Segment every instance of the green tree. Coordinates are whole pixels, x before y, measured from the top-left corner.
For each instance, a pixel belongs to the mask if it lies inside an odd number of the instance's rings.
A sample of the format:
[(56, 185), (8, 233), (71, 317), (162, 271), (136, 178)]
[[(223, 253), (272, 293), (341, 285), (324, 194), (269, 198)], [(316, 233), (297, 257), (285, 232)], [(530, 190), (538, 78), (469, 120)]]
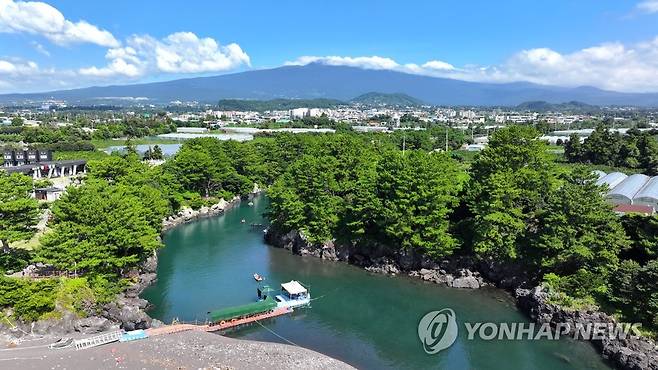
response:
[(90, 180), (80, 188), (69, 188), (67, 192), (53, 207), (53, 214), (55, 218), (55, 225), (52, 232), (45, 235), (41, 240), (42, 247), (37, 252), (36, 260), (51, 264), (59, 269), (72, 272), (81, 271), (91, 273), (117, 273), (136, 265), (140, 260), (152, 253), (161, 245), (158, 239), (159, 230), (153, 226), (152, 212), (143, 201), (142, 194), (138, 195), (128, 185), (112, 185), (103, 180)]
[(523, 126), (513, 126), (496, 132), (492, 135), (488, 147), (480, 153), (473, 164), (467, 200), (470, 209), (473, 214), (473, 246), (476, 254), (482, 257), (494, 257), (500, 259), (516, 259), (523, 256), (524, 245), (527, 237), (526, 232), (536, 227), (537, 214), (545, 202), (545, 198), (559, 183), (555, 166), (548, 156), (546, 144), (539, 140), (539, 133), (531, 127)]
[(164, 159), (164, 155), (162, 149), (159, 145), (156, 144), (153, 148), (152, 154), (151, 155), (151, 159), (156, 160), (162, 160)]
[(654, 216), (648, 216), (637, 214), (627, 214), (620, 218), (626, 233), (631, 241), (631, 247), (621, 255), (626, 259), (631, 259), (641, 264), (644, 264), (653, 259), (658, 258), (658, 217)]
[(382, 206), (373, 213), (381, 232), (390, 245), (409, 250), (421, 251), (435, 257), (444, 257), (452, 254), (457, 245), (457, 241), (450, 233), (450, 224), (448, 218), (459, 202), (458, 196), (467, 177), (459, 168), (456, 163), (444, 154), (413, 151), (402, 157), (402, 153), (387, 153), (380, 161), (377, 168), (378, 176), (375, 193), (380, 200)]
[(37, 201), (30, 196), (33, 190), (33, 182), (30, 177), (20, 174), (13, 174), (9, 175), (4, 171), (0, 170), (0, 243), (4, 252), (8, 252), (10, 242), (28, 238), (34, 233), (34, 229), (38, 220), (39, 214)]
[[(538, 215), (537, 229), (530, 238), (528, 245), (530, 249), (527, 254), (540, 273), (553, 273), (563, 278), (562, 283), (563, 288), (574, 296), (584, 297), (596, 293), (601, 293), (605, 291), (608, 276), (617, 268), (619, 253), (629, 247), (629, 241), (619, 220), (600, 194), (600, 188), (595, 184), (593, 176), (587, 168), (577, 168), (571, 173), (565, 174), (561, 186), (555, 189), (548, 195), (545, 206)], [(580, 278), (587, 275), (587, 279)]]
[(270, 191), (271, 203), (271, 214), (276, 216), (273, 220), (276, 226), (284, 230), (300, 230), (313, 242), (323, 242), (332, 239), (339, 220), (339, 216), (342, 212), (343, 202), (338, 195), (339, 189), (335, 175), (337, 160), (331, 156), (319, 157), (307, 155), (295, 162), (281, 180), (276, 182)]
[[(194, 191), (206, 197), (217, 195), (225, 196), (239, 194), (245, 194), (252, 190), (253, 183), (248, 177), (238, 172), (223, 147), (222, 141), (212, 138), (201, 138), (187, 141), (174, 157), (167, 162), (165, 167), (174, 177), (185, 190)], [(243, 174), (250, 171), (245, 168)]]
[(11, 121), (11, 126), (19, 127), (23, 125), (24, 121), (21, 117), (15, 116), (17, 117), (13, 117)]
[(644, 173), (651, 176), (658, 175), (658, 142), (651, 136), (647, 134), (643, 134), (638, 140), (638, 147), (640, 154), (640, 164), (644, 171)]
[(574, 163), (582, 161), (584, 156), (582, 144), (580, 138), (577, 134), (571, 134), (568, 141), (566, 142), (564, 150), (566, 159), (570, 162)]
[(634, 261), (627, 260), (622, 262), (619, 268), (610, 280), (609, 287), (609, 300), (615, 307), (619, 308), (626, 318), (636, 321), (638, 320), (645, 325), (652, 329), (658, 328), (658, 285), (655, 284), (658, 279), (658, 260), (652, 260), (643, 266)]

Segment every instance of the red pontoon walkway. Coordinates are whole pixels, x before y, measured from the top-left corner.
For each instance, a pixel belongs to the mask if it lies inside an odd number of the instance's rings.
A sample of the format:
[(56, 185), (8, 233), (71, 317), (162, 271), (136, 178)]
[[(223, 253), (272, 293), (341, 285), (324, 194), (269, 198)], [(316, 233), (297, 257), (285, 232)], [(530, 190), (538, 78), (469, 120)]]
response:
[(157, 328), (151, 328), (145, 330), (148, 336), (153, 336), (176, 333), (180, 332), (193, 330), (210, 332), (223, 330), (235, 327), (286, 314), (292, 312), (292, 308), (282, 307), (269, 312), (240, 319), (232, 319), (232, 320), (211, 325), (179, 324), (169, 325)]

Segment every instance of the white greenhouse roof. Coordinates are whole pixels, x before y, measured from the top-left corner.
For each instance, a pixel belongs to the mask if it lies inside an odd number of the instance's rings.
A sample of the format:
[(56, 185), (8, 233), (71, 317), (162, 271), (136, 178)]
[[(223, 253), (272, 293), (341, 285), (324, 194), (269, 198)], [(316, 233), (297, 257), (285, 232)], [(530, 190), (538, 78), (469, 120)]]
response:
[(642, 198), (645, 199), (649, 199), (658, 202), (658, 177), (654, 177), (646, 183), (646, 185), (635, 195), (634, 199), (638, 199)]
[(628, 177), (628, 176), (622, 173), (618, 172), (613, 172), (599, 179), (596, 183), (598, 185), (602, 185), (606, 184), (610, 190), (616, 186)]
[(609, 192), (608, 191), (608, 196), (618, 196), (624, 197), (629, 200), (632, 200), (635, 196), (647, 183), (651, 179), (647, 176), (642, 174), (635, 174), (628, 177), (621, 182), (617, 185)]

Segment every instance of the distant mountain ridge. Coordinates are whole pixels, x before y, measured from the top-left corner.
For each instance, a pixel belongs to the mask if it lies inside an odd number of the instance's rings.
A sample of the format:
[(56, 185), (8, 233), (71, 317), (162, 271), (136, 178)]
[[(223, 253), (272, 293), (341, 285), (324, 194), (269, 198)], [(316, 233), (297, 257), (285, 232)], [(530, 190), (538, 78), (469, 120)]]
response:
[(351, 99), (350, 102), (359, 104), (377, 106), (383, 105), (390, 106), (408, 107), (424, 105), (427, 104), (418, 99), (403, 93), (392, 93), (368, 92)]
[(223, 99), (218, 101), (218, 110), (249, 111), (254, 111), (261, 112), (270, 110), (287, 110), (297, 108), (334, 108), (338, 106), (346, 105), (348, 104), (340, 100), (320, 98), (321, 99), (282, 99), (262, 100), (240, 99)]
[(522, 103), (516, 106), (516, 110), (522, 111), (543, 112), (547, 112), (551, 111), (556, 112), (596, 112), (602, 109), (598, 106), (584, 103), (576, 101), (554, 104), (543, 101), (531, 101)]
[(28, 100), (44, 100), (50, 98), (64, 100), (72, 104), (97, 103), (109, 97), (144, 97), (150, 99), (141, 103), (165, 103), (178, 100), (216, 104), (221, 99), (254, 99), (263, 100), (280, 99), (311, 99), (324, 98), (345, 101), (372, 91), (387, 94), (405, 94), (433, 105), (470, 106), (515, 106), (528, 101), (545, 101), (549, 103), (559, 103), (567, 101), (577, 101), (593, 105), (617, 105), (658, 106), (658, 93), (623, 93), (607, 91), (592, 87), (571, 88), (539, 85), (525, 82), (499, 84), (471, 82), (411, 74), (388, 70), (372, 70), (343, 66), (335, 66), (314, 63), (303, 66), (289, 66), (208, 77), (199, 77), (162, 82), (117, 86), (93, 87), (44, 93), (0, 95), (0, 103), (22, 102)]

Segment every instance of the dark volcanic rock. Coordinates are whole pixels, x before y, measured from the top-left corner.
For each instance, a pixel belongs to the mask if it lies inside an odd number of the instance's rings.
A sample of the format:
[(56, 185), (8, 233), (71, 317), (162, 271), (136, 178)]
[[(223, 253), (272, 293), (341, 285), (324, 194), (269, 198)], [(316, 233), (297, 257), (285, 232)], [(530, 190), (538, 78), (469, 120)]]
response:
[(112, 302), (106, 305), (103, 310), (103, 317), (119, 323), (122, 329), (128, 331), (138, 329), (146, 329), (150, 327), (152, 320), (142, 309), (145, 301), (138, 298), (136, 299), (127, 299), (120, 299), (116, 302)]
[(480, 284), (477, 278), (473, 276), (463, 276), (465, 277), (460, 277), (455, 279), (452, 283), (452, 287), (456, 288), (460, 288), (475, 289), (480, 288)]
[(311, 256), (332, 261), (348, 261), (350, 257), (350, 247), (342, 245), (336, 245), (335, 241), (328, 241), (321, 244), (316, 244), (312, 243), (300, 232), (295, 230), (285, 233), (279, 232), (272, 229), (269, 229), (265, 236), (266, 242), (272, 246), (289, 250), (294, 254), (305, 256)]
[[(299, 232), (278, 233), (270, 228), (265, 237), (267, 243), (276, 247), (288, 249), (294, 254), (315, 256), (323, 259), (345, 261), (373, 272), (391, 274), (405, 272), (410, 276), (450, 287), (474, 289), (494, 283), (498, 287), (516, 292), (517, 305), (538, 323), (549, 323), (554, 326), (560, 323), (568, 323), (572, 329), (578, 324), (585, 325), (589, 323), (616, 323), (613, 318), (601, 312), (583, 311), (569, 311), (548, 303), (548, 294), (540, 288), (523, 289), (538, 284), (530, 279), (525, 267), (519, 264), (502, 263), (494, 260), (475, 261), (472, 257), (456, 257), (440, 261), (436, 261), (419, 253), (404, 251), (392, 252), (390, 248), (380, 245), (373, 245), (360, 249), (354, 247), (337, 245), (334, 240), (320, 245), (313, 245)], [(597, 347), (604, 357), (622, 369), (643, 370), (658, 370), (658, 349), (654, 343), (643, 337), (632, 336), (621, 339), (606, 339), (590, 341)]]
[(87, 318), (76, 320), (73, 324), (75, 331), (80, 332), (86, 334), (91, 334), (103, 332), (108, 330), (112, 327), (112, 323), (108, 319), (101, 317), (90, 317)]
[[(553, 327), (561, 323), (568, 323), (570, 330), (569, 335), (573, 335), (579, 326), (584, 327), (598, 323), (604, 323), (613, 325), (617, 323), (613, 317), (601, 312), (584, 310), (572, 311), (561, 308), (548, 302), (548, 294), (541, 286), (533, 289), (517, 289), (515, 293), (519, 307), (527, 313), (531, 318), (540, 323), (550, 323)], [(632, 335), (628, 335), (624, 338), (610, 338), (607, 329), (602, 339), (594, 339), (590, 341), (601, 351), (603, 356), (621, 369), (638, 370), (658, 370), (658, 349), (655, 344), (646, 338)]]

